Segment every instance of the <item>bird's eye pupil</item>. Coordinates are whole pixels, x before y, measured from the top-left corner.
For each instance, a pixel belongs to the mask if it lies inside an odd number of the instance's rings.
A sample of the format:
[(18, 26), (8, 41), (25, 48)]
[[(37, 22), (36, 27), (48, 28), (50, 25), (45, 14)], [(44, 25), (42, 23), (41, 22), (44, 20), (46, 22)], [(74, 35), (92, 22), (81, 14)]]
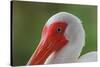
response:
[(57, 28), (57, 32), (61, 32), (61, 28)]

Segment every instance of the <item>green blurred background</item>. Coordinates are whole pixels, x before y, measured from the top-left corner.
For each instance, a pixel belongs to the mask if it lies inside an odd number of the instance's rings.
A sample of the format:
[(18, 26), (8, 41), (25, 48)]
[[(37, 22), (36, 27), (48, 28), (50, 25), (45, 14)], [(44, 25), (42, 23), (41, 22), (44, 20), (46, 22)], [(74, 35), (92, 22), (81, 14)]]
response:
[(90, 51), (97, 50), (97, 6), (83, 5), (64, 4), (50, 3), (45, 3), (33, 2), (17, 1), (13, 1), (13, 6), (12, 4), (13, 12), (12, 20), (13, 25), (13, 29), (12, 33), (13, 37), (12, 42), (13, 42), (12, 47), (12, 56), (13, 54), (12, 59), (13, 65), (26, 65), (27, 62), (33, 53), (36, 48), (37, 44), (38, 45), (41, 35), (41, 31), (44, 25), (49, 18), (56, 13), (60, 12), (62, 11), (71, 13), (75, 15), (81, 19), (83, 23), (84, 29), (85, 27), (86, 37), (86, 42), (85, 47), (84, 47), (82, 52), (81, 55)]

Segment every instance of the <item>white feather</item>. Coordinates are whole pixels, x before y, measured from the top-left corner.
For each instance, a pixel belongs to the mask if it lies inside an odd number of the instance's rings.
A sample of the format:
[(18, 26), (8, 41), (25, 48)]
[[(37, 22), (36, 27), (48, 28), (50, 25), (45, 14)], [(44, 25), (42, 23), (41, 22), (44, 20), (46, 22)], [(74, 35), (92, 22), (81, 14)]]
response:
[(96, 51), (92, 51), (92, 52), (87, 53), (83, 55), (79, 58), (78, 62), (93, 62), (97, 61), (97, 52)]

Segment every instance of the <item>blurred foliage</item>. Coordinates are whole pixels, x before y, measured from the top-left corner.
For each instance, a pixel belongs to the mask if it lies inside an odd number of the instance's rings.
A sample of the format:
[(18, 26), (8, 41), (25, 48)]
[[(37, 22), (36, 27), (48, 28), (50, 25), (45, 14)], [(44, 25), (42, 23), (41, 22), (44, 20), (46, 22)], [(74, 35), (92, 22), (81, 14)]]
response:
[(13, 33), (12, 47), (13, 57), (12, 62), (13, 60), (13, 65), (26, 65), (27, 62), (31, 56), (39, 42), (41, 36), (41, 32), (42, 28), (46, 22), (50, 17), (56, 13), (60, 12), (62, 11), (71, 13), (75, 15), (81, 19), (84, 27), (85, 28), (86, 36), (86, 42), (85, 47), (84, 47), (82, 52), (81, 55), (90, 51), (97, 50), (97, 8), (96, 6), (88, 5), (82, 5), (66, 4), (49, 3), (32, 2), (18, 1), (13, 1), (13, 6), (12, 4), (13, 12), (12, 18), (13, 22), (12, 20), (13, 25), (13, 29), (12, 33)]

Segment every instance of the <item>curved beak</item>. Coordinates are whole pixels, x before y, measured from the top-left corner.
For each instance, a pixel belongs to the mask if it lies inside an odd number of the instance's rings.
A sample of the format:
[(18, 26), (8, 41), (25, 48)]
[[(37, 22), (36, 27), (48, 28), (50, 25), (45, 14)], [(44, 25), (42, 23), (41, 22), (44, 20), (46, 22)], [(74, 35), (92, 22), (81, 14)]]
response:
[(60, 38), (52, 37), (47, 35), (47, 36), (42, 38), (38, 46), (30, 59), (27, 64), (28, 65), (33, 65), (44, 64), (44, 63), (48, 57), (51, 53), (58, 50), (63, 47), (66, 43), (67, 42), (69, 41), (67, 40), (66, 40), (64, 36), (63, 36), (59, 39)]

